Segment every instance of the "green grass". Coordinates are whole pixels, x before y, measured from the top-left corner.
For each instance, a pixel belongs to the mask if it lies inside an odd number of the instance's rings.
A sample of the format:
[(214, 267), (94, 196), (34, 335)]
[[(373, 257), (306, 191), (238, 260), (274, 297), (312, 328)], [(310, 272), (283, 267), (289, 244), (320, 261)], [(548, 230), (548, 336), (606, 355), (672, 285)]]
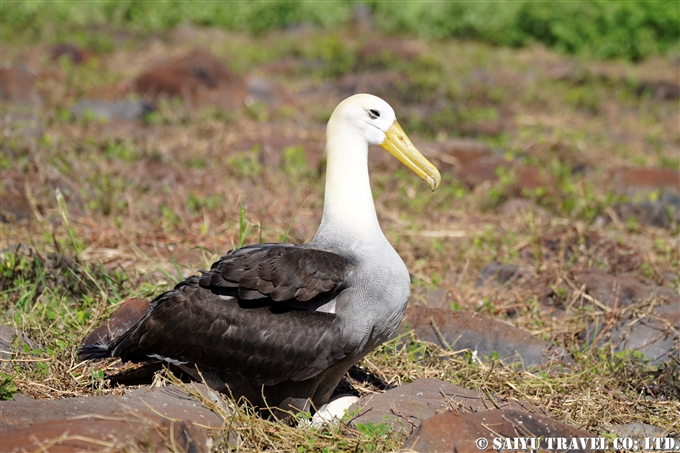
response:
[[(560, 51), (600, 58), (623, 58), (638, 60), (656, 54), (677, 51), (680, 34), (680, 13), (674, 1), (594, 1), (549, 3), (532, 1), (470, 2), (452, 0), (445, 2), (409, 2), (396, 7), (389, 2), (371, 1), (362, 2), (372, 11), (379, 29), (394, 34), (407, 34), (438, 39), (454, 37), (477, 40), (503, 46), (518, 47), (537, 42)], [(104, 34), (92, 39), (86, 30), (96, 27), (124, 28), (139, 34), (164, 32), (187, 22), (202, 26), (215, 26), (230, 30), (243, 30), (256, 34), (303, 24), (311, 24), (324, 28), (348, 25), (351, 19), (353, 2), (348, 0), (329, 3), (320, 8), (313, 2), (297, 1), (249, 2), (223, 2), (203, 3), (199, 7), (191, 3), (177, 0), (161, 3), (112, 0), (85, 3), (63, 0), (59, 1), (22, 1), (4, 2), (2, 8), (3, 40), (38, 39), (50, 36), (88, 46), (99, 52), (107, 53), (115, 48), (115, 43)], [(350, 55), (329, 41), (323, 56), (334, 60), (330, 75), (352, 63)]]

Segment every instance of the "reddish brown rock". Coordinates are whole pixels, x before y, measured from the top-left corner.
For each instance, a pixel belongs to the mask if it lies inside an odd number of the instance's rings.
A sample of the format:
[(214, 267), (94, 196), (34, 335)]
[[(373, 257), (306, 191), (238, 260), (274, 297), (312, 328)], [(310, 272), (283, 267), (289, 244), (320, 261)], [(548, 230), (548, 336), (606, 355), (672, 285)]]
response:
[(38, 107), (42, 105), (42, 100), (36, 90), (34, 85), (35, 79), (35, 75), (23, 67), (15, 66), (0, 70), (0, 98), (13, 103), (29, 105)]
[(515, 178), (514, 185), (520, 194), (524, 190), (535, 190), (541, 188), (554, 192), (555, 190), (554, 181), (548, 171), (534, 166), (519, 166), (514, 169), (515, 173)]
[(138, 77), (135, 81), (135, 90), (144, 97), (154, 99), (161, 95), (182, 98), (187, 105), (193, 108), (212, 105), (226, 111), (240, 110), (247, 95), (246, 85), (243, 78), (232, 72), (208, 51), (204, 49), (199, 49), (181, 58), (156, 66)]
[[(135, 298), (126, 301), (112, 314), (110, 318), (88, 334), (81, 344), (81, 348), (99, 342), (108, 342), (121, 336), (137, 323), (146, 313), (150, 303), (148, 300)], [(163, 369), (163, 363), (152, 361), (148, 363), (130, 366), (122, 365), (112, 373), (107, 373), (106, 378), (110, 380), (111, 385), (147, 385), (152, 383), (155, 373)], [(171, 365), (167, 365), (176, 376), (182, 377), (182, 371)]]
[(87, 335), (82, 344), (83, 346), (93, 344), (97, 342), (107, 342), (119, 337), (137, 323), (145, 314), (149, 306), (149, 301), (144, 299), (135, 298), (124, 301), (121, 305), (111, 316), (108, 320)]
[[(590, 438), (598, 437), (593, 433), (581, 430), (540, 415), (509, 409), (467, 413), (459, 411), (449, 411), (425, 420), (404, 444), (404, 448), (423, 453), (428, 452), (462, 452), (471, 453), (477, 451), (538, 451), (587, 452), (603, 449), (590, 444)], [(515, 438), (532, 438), (534, 443), (540, 441), (540, 445), (522, 445), (513, 443)], [(487, 443), (477, 443), (479, 439), (483, 438)], [(560, 448), (562, 440), (566, 448)], [(577, 441), (576, 445), (571, 445), (571, 441)], [(584, 439), (582, 445), (579, 439)]]
[(396, 430), (405, 434), (409, 434), (425, 420), (445, 410), (480, 411), (485, 411), (498, 405), (499, 407), (517, 410), (534, 410), (528, 405), (524, 405), (516, 401), (506, 400), (497, 397), (492, 401), (486, 396), (482, 396), (477, 392), (436, 379), (419, 379), (409, 384), (394, 388), (382, 393), (364, 396), (348, 409), (351, 414), (358, 410), (358, 415), (351, 420), (352, 425), (371, 423), (377, 424), (386, 423)]
[(0, 195), (0, 222), (7, 223), (16, 223), (28, 221), (32, 218), (32, 210), (29, 202), (23, 191), (19, 192), (15, 192), (3, 191)]
[(0, 191), (0, 222), (10, 223), (19, 222), (29, 222), (33, 217), (33, 210), (27, 193), (35, 195), (34, 191), (38, 190), (46, 184), (39, 175), (34, 173), (24, 173), (14, 170), (0, 170), (0, 184), (2, 188)]
[(184, 451), (207, 451), (205, 433), (197, 434), (197, 429), (184, 421), (175, 422), (170, 419), (155, 418), (136, 418), (122, 415), (107, 415), (106, 419), (94, 416), (68, 420), (47, 422), (37, 426), (3, 433), (2, 446), (4, 452), (42, 451), (53, 453), (66, 453), (86, 451), (101, 451), (114, 452), (135, 451), (174, 451), (173, 445)]
[(511, 163), (504, 158), (499, 156), (489, 156), (484, 158), (471, 161), (465, 165), (458, 168), (456, 173), (461, 182), (469, 187), (473, 187), (487, 181), (496, 181), (498, 178), (498, 168), (507, 169)]
[[(42, 446), (40, 451), (59, 452), (84, 451), (129, 451), (125, 449), (158, 451), (175, 450), (174, 445), (182, 451), (208, 451), (208, 435), (205, 427), (219, 427), (223, 424), (221, 418), (175, 386), (152, 389), (140, 389), (123, 396), (82, 397), (57, 400), (35, 400), (28, 398), (0, 402), (0, 431), (3, 452), (33, 451)], [(203, 386), (196, 386), (202, 393), (208, 392)]]
[(610, 172), (610, 176), (614, 183), (617, 190), (623, 193), (629, 193), (641, 190), (643, 191), (647, 190), (664, 189), (672, 190), (676, 192), (680, 192), (680, 171), (664, 168), (637, 168), (625, 167), (615, 169)]
[(408, 306), (401, 326), (395, 335), (408, 331), (413, 331), (418, 339), (434, 343), (445, 349), (474, 351), (480, 358), (486, 358), (497, 352), (500, 360), (507, 363), (521, 362), (525, 367), (543, 366), (559, 361), (572, 361), (565, 352), (545, 341), (539, 339), (527, 332), (493, 319), (484, 317), (474, 312), (454, 312), (449, 310), (435, 309), (419, 306)]

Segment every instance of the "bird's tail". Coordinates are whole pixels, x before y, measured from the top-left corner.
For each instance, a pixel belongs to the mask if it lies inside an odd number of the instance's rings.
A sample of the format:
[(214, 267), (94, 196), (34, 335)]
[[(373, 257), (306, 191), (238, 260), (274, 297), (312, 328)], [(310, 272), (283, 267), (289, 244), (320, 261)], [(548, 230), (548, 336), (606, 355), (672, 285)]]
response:
[(77, 352), (79, 361), (81, 362), (86, 360), (97, 359), (112, 357), (113, 348), (112, 350), (107, 343), (103, 342), (97, 342), (92, 344), (91, 344), (80, 347)]

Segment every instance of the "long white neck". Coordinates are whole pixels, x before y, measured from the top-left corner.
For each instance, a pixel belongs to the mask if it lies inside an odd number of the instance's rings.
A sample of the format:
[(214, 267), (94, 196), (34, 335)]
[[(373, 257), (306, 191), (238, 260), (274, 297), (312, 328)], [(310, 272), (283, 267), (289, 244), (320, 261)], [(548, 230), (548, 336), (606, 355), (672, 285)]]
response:
[(378, 222), (371, 190), (368, 172), (368, 144), (364, 138), (343, 125), (331, 122), (328, 126), (326, 151), (327, 155), (327, 167), (323, 215), (320, 227), (313, 241), (353, 248), (360, 245), (360, 242), (372, 241), (384, 238)]

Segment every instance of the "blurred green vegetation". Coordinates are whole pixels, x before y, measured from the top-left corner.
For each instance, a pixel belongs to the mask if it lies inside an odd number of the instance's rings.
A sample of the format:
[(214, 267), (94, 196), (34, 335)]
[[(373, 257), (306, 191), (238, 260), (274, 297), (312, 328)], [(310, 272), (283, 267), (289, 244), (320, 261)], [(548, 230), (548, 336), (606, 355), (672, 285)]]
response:
[(4, 1), (0, 4), (3, 41), (34, 39), (79, 40), (103, 53), (115, 45), (111, 42), (90, 42), (88, 30), (98, 27), (120, 28), (142, 34), (164, 32), (180, 24), (186, 23), (259, 33), (304, 24), (326, 27), (346, 25), (352, 21), (352, 8), (361, 3), (372, 11), (376, 26), (383, 31), (435, 39), (454, 37), (478, 40), (502, 46), (518, 47), (537, 42), (564, 52), (602, 58), (621, 58), (639, 60), (651, 55), (677, 50), (680, 37), (680, 10), (676, 1), (625, 1), (536, 2), (528, 0), (493, 2), (482, 1), (412, 2), (397, 3), (374, 0), (355, 2), (348, 0), (324, 2), (322, 7), (318, 2), (273, 0), (265, 2), (190, 2), (179, 0), (156, 2), (129, 0), (102, 0), (95, 2), (80, 2), (65, 0)]

